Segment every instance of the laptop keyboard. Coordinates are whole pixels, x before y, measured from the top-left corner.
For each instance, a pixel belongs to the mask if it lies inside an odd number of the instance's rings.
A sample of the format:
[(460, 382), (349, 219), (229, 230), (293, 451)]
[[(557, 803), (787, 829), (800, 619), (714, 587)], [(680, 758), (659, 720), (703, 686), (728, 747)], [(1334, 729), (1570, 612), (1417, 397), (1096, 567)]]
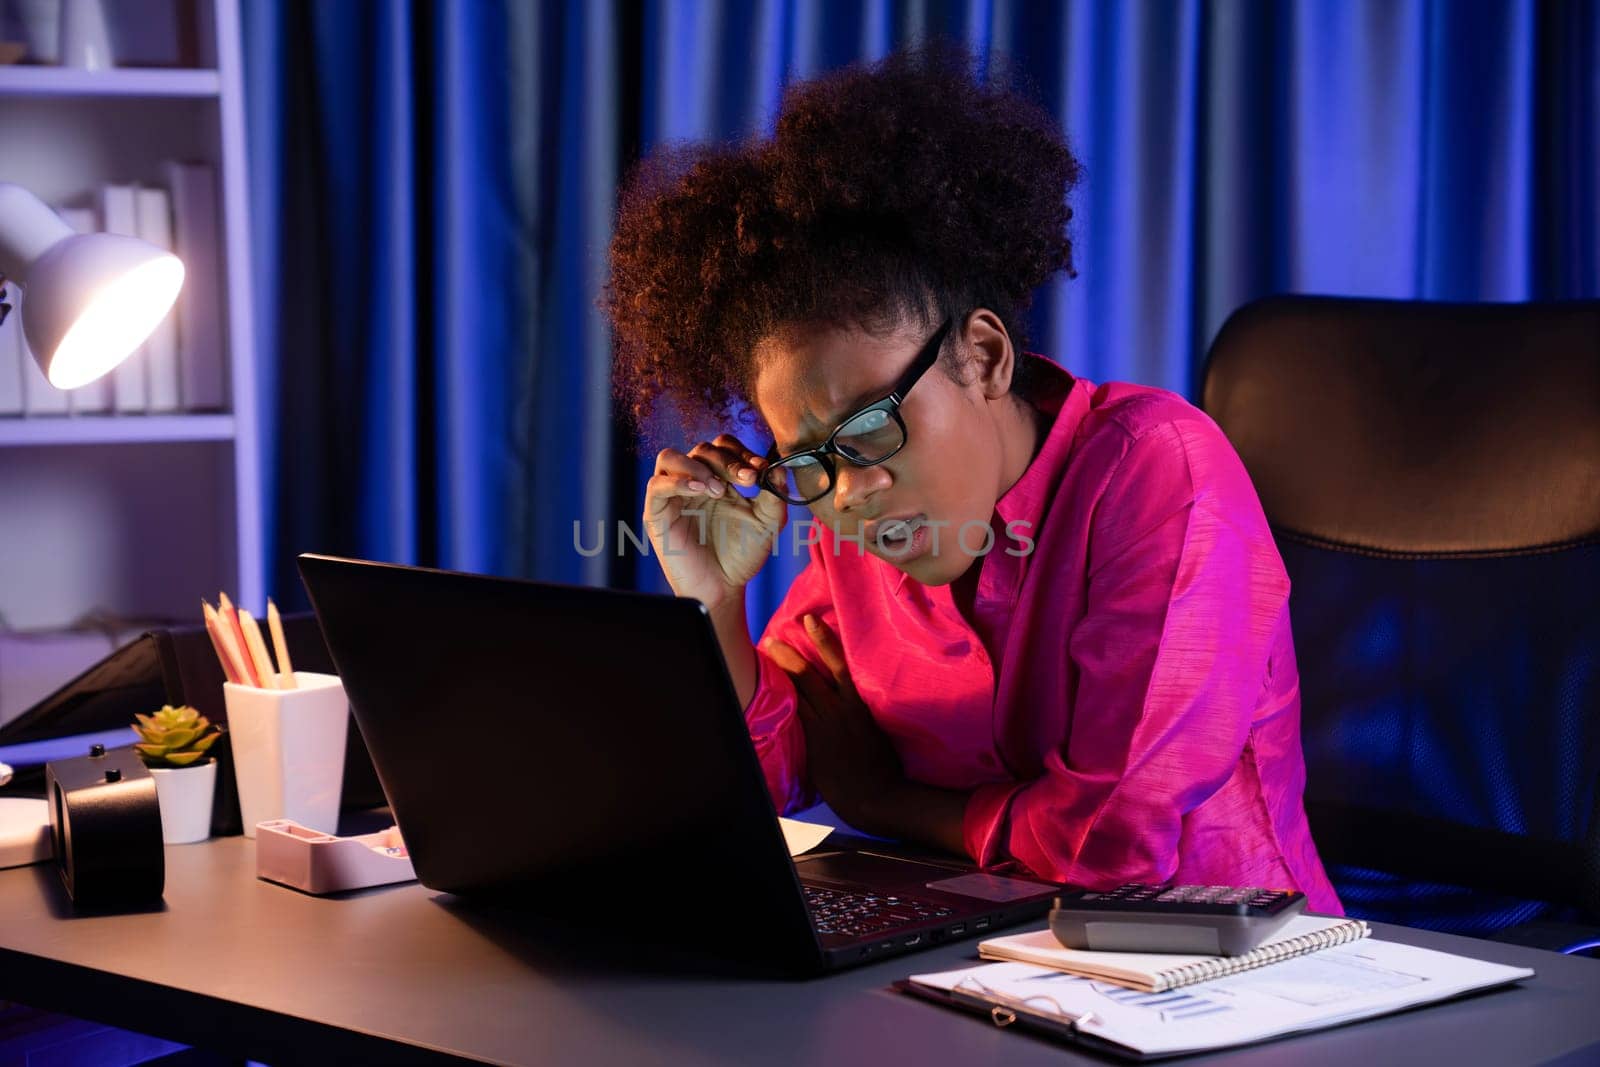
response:
[(933, 902), (912, 897), (854, 892), (804, 884), (805, 898), (818, 933), (852, 937), (869, 937), (891, 930), (920, 924), (951, 915), (953, 910)]

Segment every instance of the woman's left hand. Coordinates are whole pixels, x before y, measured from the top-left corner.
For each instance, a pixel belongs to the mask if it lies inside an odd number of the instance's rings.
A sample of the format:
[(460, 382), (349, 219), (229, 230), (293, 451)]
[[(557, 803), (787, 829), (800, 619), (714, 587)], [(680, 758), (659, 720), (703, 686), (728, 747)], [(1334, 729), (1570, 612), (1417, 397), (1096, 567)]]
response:
[(832, 677), (825, 677), (792, 646), (772, 638), (761, 646), (793, 680), (797, 691), (797, 709), (806, 740), (807, 763), (811, 780), (833, 811), (854, 828), (871, 833), (883, 833), (878, 815), (891, 805), (888, 800), (906, 785), (903, 770), (897, 754), (855, 689), (838, 636), (818, 618), (808, 614), (802, 620), (808, 635)]

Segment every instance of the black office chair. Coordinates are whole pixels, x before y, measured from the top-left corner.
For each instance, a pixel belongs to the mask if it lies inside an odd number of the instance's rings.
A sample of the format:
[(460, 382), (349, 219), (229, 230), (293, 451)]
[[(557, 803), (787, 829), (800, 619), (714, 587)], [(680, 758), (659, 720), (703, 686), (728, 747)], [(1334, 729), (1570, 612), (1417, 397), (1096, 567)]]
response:
[(1537, 920), (1592, 941), (1600, 925), (1600, 301), (1515, 305), (1470, 305), (1276, 296), (1248, 305), (1229, 318), (1211, 348), (1203, 378), (1202, 405), (1233, 442), (1255, 483), (1292, 582), (1291, 610), (1300, 674), (1310, 827), (1345, 906), (1354, 915), (1480, 936)]

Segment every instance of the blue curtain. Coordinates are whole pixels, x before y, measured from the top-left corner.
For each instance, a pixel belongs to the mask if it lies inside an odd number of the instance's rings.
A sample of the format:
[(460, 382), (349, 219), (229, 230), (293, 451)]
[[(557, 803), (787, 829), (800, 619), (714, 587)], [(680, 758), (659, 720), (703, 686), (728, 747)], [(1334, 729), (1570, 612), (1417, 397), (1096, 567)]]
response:
[[(616, 431), (607, 399), (609, 337), (596, 308), (618, 178), (629, 160), (669, 140), (740, 137), (769, 128), (786, 83), (935, 34), (965, 39), (982, 55), (1007, 54), (1033, 94), (1060, 119), (1088, 174), (1075, 199), (1078, 279), (1048, 284), (1030, 315), (1031, 344), (1087, 378), (1136, 380), (1192, 395), (1207, 344), (1229, 312), (1254, 297), (1281, 291), (1462, 300), (1519, 300), (1600, 296), (1600, 10), (1594, 2), (1435, 0), (939, 2), (768, 0), (527, 3), (522, 0), (360, 3), (244, 0), (267, 486), (269, 588), (294, 600), (293, 553), (315, 549), (561, 581), (663, 588), (655, 560), (616, 554), (615, 520), (638, 522), (646, 463)], [(753, 586), (751, 621), (759, 628), (792, 577), (780, 558)], [(576, 551), (574, 522), (591, 548), (604, 522), (605, 552)]]
[(571, 522), (610, 514), (612, 432), (607, 390), (609, 338), (593, 300), (602, 282), (621, 139), (616, 22), (606, 2), (536, 7), (519, 3), (285, 3), (251, 0), (244, 7), (258, 323), (270, 591), (290, 603), (304, 604), (292, 557), (311, 549), (499, 574), (534, 574), (601, 585), (611, 579), (604, 559), (586, 561), (573, 552)]

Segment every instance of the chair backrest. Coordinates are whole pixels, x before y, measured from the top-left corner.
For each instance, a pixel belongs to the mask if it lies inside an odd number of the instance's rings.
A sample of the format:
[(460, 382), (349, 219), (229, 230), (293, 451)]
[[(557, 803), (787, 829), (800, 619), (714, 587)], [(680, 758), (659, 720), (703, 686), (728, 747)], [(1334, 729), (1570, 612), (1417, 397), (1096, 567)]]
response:
[(1485, 933), (1567, 906), (1600, 917), (1600, 301), (1517, 305), (1474, 305), (1276, 296), (1236, 311), (1212, 344), (1203, 380), (1202, 405), (1229, 436), (1255, 483), (1292, 581), (1291, 610), (1300, 670), (1308, 811), (1314, 836), (1347, 908), (1356, 914), (1462, 932)]

